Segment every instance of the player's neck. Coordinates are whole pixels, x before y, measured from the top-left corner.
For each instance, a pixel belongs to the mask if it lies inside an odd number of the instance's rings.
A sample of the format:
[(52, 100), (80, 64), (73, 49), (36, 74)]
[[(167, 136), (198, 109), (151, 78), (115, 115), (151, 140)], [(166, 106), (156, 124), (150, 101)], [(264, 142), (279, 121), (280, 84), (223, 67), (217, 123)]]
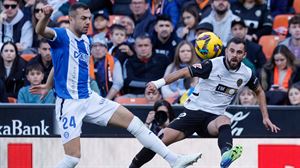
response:
[(68, 29), (73, 33), (76, 37), (81, 38), (81, 35), (83, 35), (77, 32), (70, 26)]

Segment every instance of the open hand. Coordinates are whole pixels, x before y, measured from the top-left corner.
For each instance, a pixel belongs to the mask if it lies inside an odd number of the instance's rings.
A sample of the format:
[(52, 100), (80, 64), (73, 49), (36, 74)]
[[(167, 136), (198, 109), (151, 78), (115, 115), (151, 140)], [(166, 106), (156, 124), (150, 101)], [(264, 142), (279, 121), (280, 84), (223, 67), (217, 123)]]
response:
[(37, 85), (33, 86), (29, 89), (30, 93), (35, 94), (39, 94), (41, 95), (40, 98), (41, 99), (45, 98), (48, 93), (50, 89), (44, 84), (40, 84), (42, 85)]
[(271, 130), (271, 132), (273, 132), (277, 133), (279, 130), (280, 132), (280, 128), (276, 126), (276, 125), (271, 122), (269, 118), (265, 118), (267, 119), (263, 119), (263, 123), (267, 129), (267, 130)]

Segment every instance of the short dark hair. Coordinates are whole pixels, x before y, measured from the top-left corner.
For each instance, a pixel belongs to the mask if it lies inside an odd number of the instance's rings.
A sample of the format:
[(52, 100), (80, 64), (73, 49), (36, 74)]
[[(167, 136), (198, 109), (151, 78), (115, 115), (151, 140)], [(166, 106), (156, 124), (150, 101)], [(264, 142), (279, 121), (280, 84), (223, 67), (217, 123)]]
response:
[(41, 47), (41, 44), (45, 43), (49, 44), (49, 41), (47, 39), (43, 38), (39, 40), (38, 43), (38, 47)]
[(116, 30), (120, 30), (125, 32), (126, 35), (126, 29), (123, 25), (119, 24), (113, 24), (112, 26), (111, 24), (110, 30), (111, 34)]
[(243, 44), (244, 46), (245, 51), (247, 51), (245, 40), (242, 39), (237, 37), (234, 37), (227, 42), (227, 47), (232, 43), (239, 44)]
[(288, 23), (289, 23), (288, 26), (289, 28), (291, 24), (300, 24), (300, 14), (297, 14), (295, 15), (290, 19)]
[(35, 63), (27, 65), (26, 70), (26, 75), (28, 75), (30, 71), (33, 71), (34, 70), (42, 72), (44, 75), (44, 70), (42, 66), (43, 65), (41, 65), (38, 63)]
[(147, 33), (143, 33), (139, 35), (135, 38), (135, 41), (137, 41), (137, 39), (149, 39), (152, 45), (152, 41), (150, 35)]
[(160, 106), (164, 106), (168, 109), (169, 117), (170, 121), (174, 119), (175, 117), (175, 115), (173, 109), (171, 105), (168, 101), (161, 99), (163, 100), (159, 100), (154, 103), (153, 110), (156, 111), (157, 111)]
[(168, 22), (172, 23), (172, 21), (170, 17), (171, 16), (165, 15), (158, 15), (156, 19), (156, 23), (158, 23), (160, 21), (170, 21)]
[(89, 6), (87, 4), (79, 2), (78, 2), (74, 3), (74, 4), (70, 6), (69, 11), (68, 10), (69, 15), (73, 15), (73, 12), (76, 11), (76, 10), (81, 8), (85, 10), (89, 9)]

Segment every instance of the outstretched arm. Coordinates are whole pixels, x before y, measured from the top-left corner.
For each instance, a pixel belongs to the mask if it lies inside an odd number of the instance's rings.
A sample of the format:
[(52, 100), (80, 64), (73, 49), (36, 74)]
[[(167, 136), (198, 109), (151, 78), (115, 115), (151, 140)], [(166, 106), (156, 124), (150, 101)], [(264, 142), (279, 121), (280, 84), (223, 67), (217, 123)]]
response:
[[(191, 77), (191, 75), (188, 67), (184, 67), (186, 68), (183, 68), (179, 70), (167, 75), (163, 78), (160, 79), (156, 81), (153, 81), (147, 84), (147, 87), (151, 87), (148, 89), (155, 89), (153, 90), (158, 89), (165, 85), (169, 84), (179, 79), (184, 77), (185, 78)], [(154, 87), (156, 88), (151, 88)], [(152, 86), (149, 86), (150, 85)]]
[(277, 133), (280, 129), (280, 128), (276, 126), (276, 125), (272, 123), (269, 117), (268, 111), (267, 108), (265, 94), (261, 86), (259, 84), (257, 88), (257, 89), (254, 90), (255, 94), (256, 93), (258, 99), (260, 110), (262, 114), (263, 119), (263, 123), (267, 129), (269, 129), (273, 132)]
[(53, 8), (51, 6), (47, 5), (45, 5), (42, 9), (44, 13), (44, 15), (38, 22), (36, 26), (36, 33), (42, 36), (47, 39), (51, 39), (52, 40), (55, 36), (55, 32), (51, 29), (48, 27), (47, 26), (49, 19), (53, 11)]

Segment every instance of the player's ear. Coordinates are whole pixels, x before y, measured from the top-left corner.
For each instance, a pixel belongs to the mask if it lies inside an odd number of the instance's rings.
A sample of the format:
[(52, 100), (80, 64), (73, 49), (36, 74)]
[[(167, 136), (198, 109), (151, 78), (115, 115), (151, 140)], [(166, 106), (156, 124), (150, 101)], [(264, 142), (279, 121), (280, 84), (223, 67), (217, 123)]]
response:
[(244, 54), (243, 59), (246, 57), (247, 53), (245, 50)]

